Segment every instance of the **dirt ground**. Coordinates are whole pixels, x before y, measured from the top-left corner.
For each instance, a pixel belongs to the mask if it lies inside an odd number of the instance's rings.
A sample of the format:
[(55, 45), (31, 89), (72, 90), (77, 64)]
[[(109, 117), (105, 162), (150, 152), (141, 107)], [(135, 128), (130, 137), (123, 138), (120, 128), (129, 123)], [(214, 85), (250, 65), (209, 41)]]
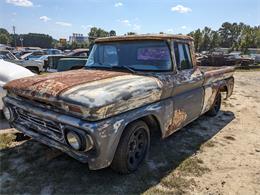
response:
[(113, 172), (108, 168), (97, 171), (90, 171), (86, 165), (80, 163), (66, 155), (32, 140), (27, 140), (14, 130), (7, 129), (8, 125), (0, 120), (0, 161), (1, 165), (0, 176), (0, 194), (16, 193), (36, 194), (88, 194), (124, 194), (128, 193), (141, 194), (208, 194), (260, 194), (260, 71), (252, 72), (236, 72), (234, 93), (229, 100), (223, 101), (221, 112), (214, 118), (203, 116), (163, 141), (153, 136), (151, 150), (148, 159), (136, 173), (128, 175), (119, 175)]

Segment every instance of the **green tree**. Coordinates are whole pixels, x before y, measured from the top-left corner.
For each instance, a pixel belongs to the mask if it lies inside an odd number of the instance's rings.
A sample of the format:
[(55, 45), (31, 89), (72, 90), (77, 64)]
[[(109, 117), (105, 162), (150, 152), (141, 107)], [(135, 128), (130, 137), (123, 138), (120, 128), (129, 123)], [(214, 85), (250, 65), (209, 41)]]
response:
[(0, 34), (0, 43), (3, 44), (8, 44), (9, 43), (9, 39), (8, 36), (4, 34)]
[(116, 31), (115, 30), (111, 30), (109, 33), (109, 36), (116, 36)]
[(90, 30), (90, 33), (89, 31), (88, 35), (90, 39), (95, 39), (101, 37), (105, 37), (109, 36), (109, 32), (106, 31), (100, 28), (94, 27), (93, 26)]
[(89, 40), (89, 47), (92, 48), (95, 39), (101, 37), (107, 37), (111, 34), (110, 33), (100, 28), (94, 27), (93, 26), (90, 30), (89, 34), (88, 32)]
[[(53, 38), (50, 36), (45, 34), (33, 33), (30, 33), (26, 34), (16, 35), (16, 40), (17, 46), (21, 46), (21, 42), (20, 39), (22, 36), (23, 40), (23, 46), (28, 47), (36, 47), (47, 48), (51, 48), (53, 45)], [(13, 39), (11, 44), (14, 46), (14, 41)]]
[(189, 35), (189, 36), (193, 37), (194, 41), (194, 47), (196, 52), (200, 52), (201, 51), (200, 49), (202, 41), (202, 34), (200, 29), (195, 30), (197, 31), (193, 31), (187, 35)]
[(212, 30), (208, 27), (204, 27), (204, 29), (202, 31), (202, 38), (203, 36), (201, 43), (200, 50), (210, 50), (211, 47), (210, 43), (211, 45), (211, 34)]
[(220, 37), (218, 33), (219, 32), (213, 31), (211, 33), (211, 39), (210, 48), (211, 50), (220, 46)]
[(0, 28), (0, 43), (3, 44), (9, 44), (11, 41), (11, 37), (9, 33), (6, 29), (2, 28)]
[(241, 34), (240, 40), (239, 47), (244, 53), (246, 53), (248, 52), (248, 48), (258, 48), (260, 45), (259, 46), (260, 36), (260, 28), (258, 27), (251, 28), (250, 26), (246, 26), (243, 30)]
[(243, 23), (238, 24), (236, 23), (232, 23), (226, 22), (224, 23), (223, 23), (219, 30), (219, 34), (221, 38), (221, 43), (219, 44), (223, 47), (231, 48), (234, 49), (238, 49), (239, 47), (240, 37), (243, 30), (247, 26)]

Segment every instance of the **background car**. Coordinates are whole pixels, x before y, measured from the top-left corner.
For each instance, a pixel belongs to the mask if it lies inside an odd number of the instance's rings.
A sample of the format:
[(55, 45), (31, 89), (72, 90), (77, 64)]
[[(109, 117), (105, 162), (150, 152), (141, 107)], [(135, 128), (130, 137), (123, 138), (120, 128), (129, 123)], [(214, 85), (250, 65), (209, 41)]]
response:
[(2, 117), (2, 113), (3, 105), (2, 99), (5, 95), (6, 93), (3, 87), (7, 82), (17, 79), (30, 76), (34, 76), (34, 73), (33, 73), (29, 70), (23, 67), (13, 63), (5, 61), (2, 59), (0, 59), (0, 117)]
[[(0, 50), (0, 59), (2, 59), (9, 62), (14, 63), (18, 65), (22, 66), (28, 69), (34, 73), (38, 74), (44, 70), (43, 68), (44, 64), (44, 60), (39, 60), (42, 56), (38, 57), (40, 58), (34, 58), (37, 60), (31, 60), (19, 59), (9, 51), (7, 50)], [(28, 54), (24, 54), (24, 56), (31, 55), (31, 53), (26, 53)]]

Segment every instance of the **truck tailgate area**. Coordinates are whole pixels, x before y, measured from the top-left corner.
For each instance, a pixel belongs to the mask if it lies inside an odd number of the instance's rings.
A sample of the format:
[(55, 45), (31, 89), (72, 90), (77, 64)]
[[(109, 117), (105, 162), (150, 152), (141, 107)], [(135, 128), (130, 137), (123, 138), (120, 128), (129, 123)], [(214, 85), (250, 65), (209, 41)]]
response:
[(230, 66), (212, 67), (204, 66), (200, 66), (199, 68), (203, 73), (205, 78), (204, 83), (204, 85), (207, 85), (213, 82), (220, 81), (218, 80), (223, 80), (229, 78), (233, 76), (235, 69), (235, 68)]

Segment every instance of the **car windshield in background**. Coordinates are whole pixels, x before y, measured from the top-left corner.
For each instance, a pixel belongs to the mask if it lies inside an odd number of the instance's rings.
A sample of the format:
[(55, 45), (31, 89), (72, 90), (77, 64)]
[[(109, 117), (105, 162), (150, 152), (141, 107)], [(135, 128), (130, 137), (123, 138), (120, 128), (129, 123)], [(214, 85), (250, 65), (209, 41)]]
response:
[(88, 67), (103, 68), (114, 68), (127, 67), (133, 70), (156, 71), (167, 71), (171, 70), (172, 66), (171, 62), (170, 51), (166, 42), (164, 41), (129, 41), (125, 42), (101, 43), (95, 44), (88, 59), (86, 66)]
[(0, 59), (9, 60), (16, 60), (16, 58), (13, 54), (8, 51), (0, 51)]

